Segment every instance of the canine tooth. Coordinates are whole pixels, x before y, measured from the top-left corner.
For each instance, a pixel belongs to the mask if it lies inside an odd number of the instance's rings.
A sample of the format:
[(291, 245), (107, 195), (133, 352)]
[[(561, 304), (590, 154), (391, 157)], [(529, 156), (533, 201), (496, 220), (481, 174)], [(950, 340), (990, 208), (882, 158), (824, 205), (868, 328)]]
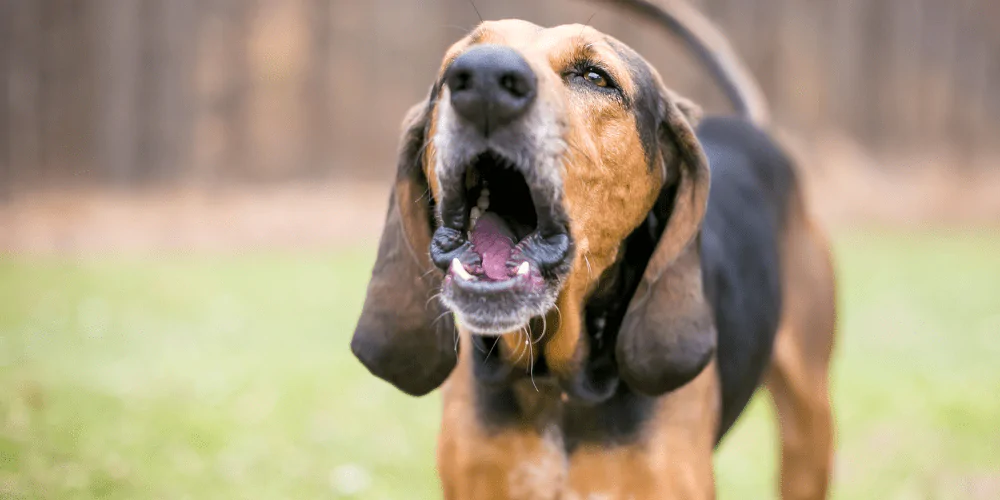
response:
[(473, 276), (465, 270), (464, 265), (460, 262), (458, 258), (454, 258), (452, 262), (451, 268), (453, 273), (465, 280), (472, 280)]
[(528, 274), (530, 267), (529, 263), (526, 261), (521, 264), (520, 264), (517, 269), (516, 274), (519, 276)]

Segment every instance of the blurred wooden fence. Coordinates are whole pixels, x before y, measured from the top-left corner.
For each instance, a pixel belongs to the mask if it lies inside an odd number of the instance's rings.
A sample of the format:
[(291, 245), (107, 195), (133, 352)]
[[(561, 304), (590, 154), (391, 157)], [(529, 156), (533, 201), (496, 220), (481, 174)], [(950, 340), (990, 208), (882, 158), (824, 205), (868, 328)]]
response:
[[(424, 96), (446, 47), (479, 21), (467, 0), (0, 0), (0, 193), (12, 187), (76, 183), (135, 184), (385, 176), (392, 169), (398, 123), (405, 109)], [(973, 156), (996, 152), (1000, 136), (1000, 1), (990, 0), (700, 0), (695, 2), (723, 26), (758, 76), (782, 125), (804, 135), (831, 128), (844, 131), (875, 152), (947, 150)], [(621, 16), (611, 8), (570, 0), (475, 0), (485, 18), (520, 17), (545, 25), (587, 21), (634, 46), (654, 62), (670, 85), (720, 111), (724, 105), (681, 49), (642, 21)]]

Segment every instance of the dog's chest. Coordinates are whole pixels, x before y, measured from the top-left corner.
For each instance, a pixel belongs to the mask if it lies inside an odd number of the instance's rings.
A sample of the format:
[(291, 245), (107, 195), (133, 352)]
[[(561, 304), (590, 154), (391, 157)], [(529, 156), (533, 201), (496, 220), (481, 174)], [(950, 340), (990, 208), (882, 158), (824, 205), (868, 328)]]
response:
[[(643, 439), (656, 424), (656, 400), (622, 391), (603, 404), (590, 405), (564, 400), (558, 388), (531, 382), (504, 389), (477, 389), (477, 426), (493, 437), (490, 441), (506, 451), (501, 454), (516, 458), (497, 468), (504, 469), (502, 481), (507, 489), (507, 498), (570, 500), (643, 498), (634, 494), (653, 478), (654, 465), (644, 449)], [(489, 462), (493, 453), (474, 452), (469, 465), (481, 461)], [(625, 487), (620, 479), (624, 477), (631, 478)], [(484, 463), (474, 468), (487, 468)]]
[(648, 427), (654, 424), (657, 399), (636, 394), (622, 386), (610, 399), (598, 404), (590, 404), (570, 400), (553, 384), (525, 380), (504, 388), (488, 388), (481, 386), (476, 388), (476, 415), (481, 425), (489, 429), (515, 429), (527, 426), (539, 430), (544, 429), (546, 434), (556, 441), (569, 457), (581, 446), (611, 447), (630, 444), (642, 439)]
[(718, 401), (718, 380), (712, 367), (686, 386), (661, 398), (643, 398), (621, 391), (605, 403), (590, 406), (563, 400), (558, 386), (541, 381), (518, 383), (507, 389), (487, 389), (475, 383), (470, 373), (452, 379), (444, 391), (445, 409), (438, 451), (438, 466), (447, 499), (483, 498), (488, 499), (573, 500), (597, 499), (702, 498), (705, 491), (711, 491), (711, 457), (717, 425)]

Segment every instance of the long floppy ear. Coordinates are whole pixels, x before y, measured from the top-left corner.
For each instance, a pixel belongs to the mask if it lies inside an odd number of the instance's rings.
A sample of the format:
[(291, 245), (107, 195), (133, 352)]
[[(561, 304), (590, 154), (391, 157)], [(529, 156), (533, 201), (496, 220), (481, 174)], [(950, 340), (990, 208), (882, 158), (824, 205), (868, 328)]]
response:
[(442, 274), (429, 260), (432, 217), (427, 180), (422, 167), (422, 156), (431, 102), (411, 108), (406, 118), (399, 156), (397, 176), (390, 198), (388, 212), (366, 298), (351, 344), (352, 351), (371, 373), (391, 383), (402, 391), (415, 396), (426, 394), (441, 385), (451, 372), (457, 361), (453, 318), (434, 297), (440, 287)]
[(695, 135), (693, 127), (700, 113), (696, 105), (667, 92), (661, 127), (661, 139), (664, 162), (674, 161), (678, 165), (677, 172), (668, 171), (657, 207), (649, 216), (653, 224), (666, 218), (666, 225), (644, 271), (621, 327), (616, 346), (616, 357), (621, 378), (633, 389), (649, 395), (658, 395), (682, 386), (698, 375), (712, 359), (717, 341), (711, 310), (703, 293), (698, 236), (707, 205), (710, 175), (706, 157)]

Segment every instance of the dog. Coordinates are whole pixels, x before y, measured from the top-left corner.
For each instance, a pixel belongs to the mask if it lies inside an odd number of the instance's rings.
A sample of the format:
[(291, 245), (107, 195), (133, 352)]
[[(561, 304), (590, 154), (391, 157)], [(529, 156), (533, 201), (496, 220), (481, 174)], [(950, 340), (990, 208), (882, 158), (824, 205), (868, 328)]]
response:
[(405, 117), (395, 182), (372, 276), (350, 348), (370, 372), (413, 396), (442, 387), (444, 409), (437, 453), (437, 467), (445, 499), (625, 499), (714, 498), (712, 452), (761, 384), (769, 390), (780, 422), (782, 498), (813, 499), (826, 496), (832, 457), (833, 425), (827, 382), (835, 326), (834, 281), (828, 242), (808, 213), (792, 160), (768, 133), (767, 108), (751, 77), (714, 26), (683, 3), (656, 4), (632, 0), (618, 2), (680, 36), (721, 83), (737, 111), (734, 116), (701, 118), (698, 106), (667, 88), (656, 70), (628, 46), (586, 25), (545, 28), (520, 20), (485, 21), (448, 50), (427, 98)]

